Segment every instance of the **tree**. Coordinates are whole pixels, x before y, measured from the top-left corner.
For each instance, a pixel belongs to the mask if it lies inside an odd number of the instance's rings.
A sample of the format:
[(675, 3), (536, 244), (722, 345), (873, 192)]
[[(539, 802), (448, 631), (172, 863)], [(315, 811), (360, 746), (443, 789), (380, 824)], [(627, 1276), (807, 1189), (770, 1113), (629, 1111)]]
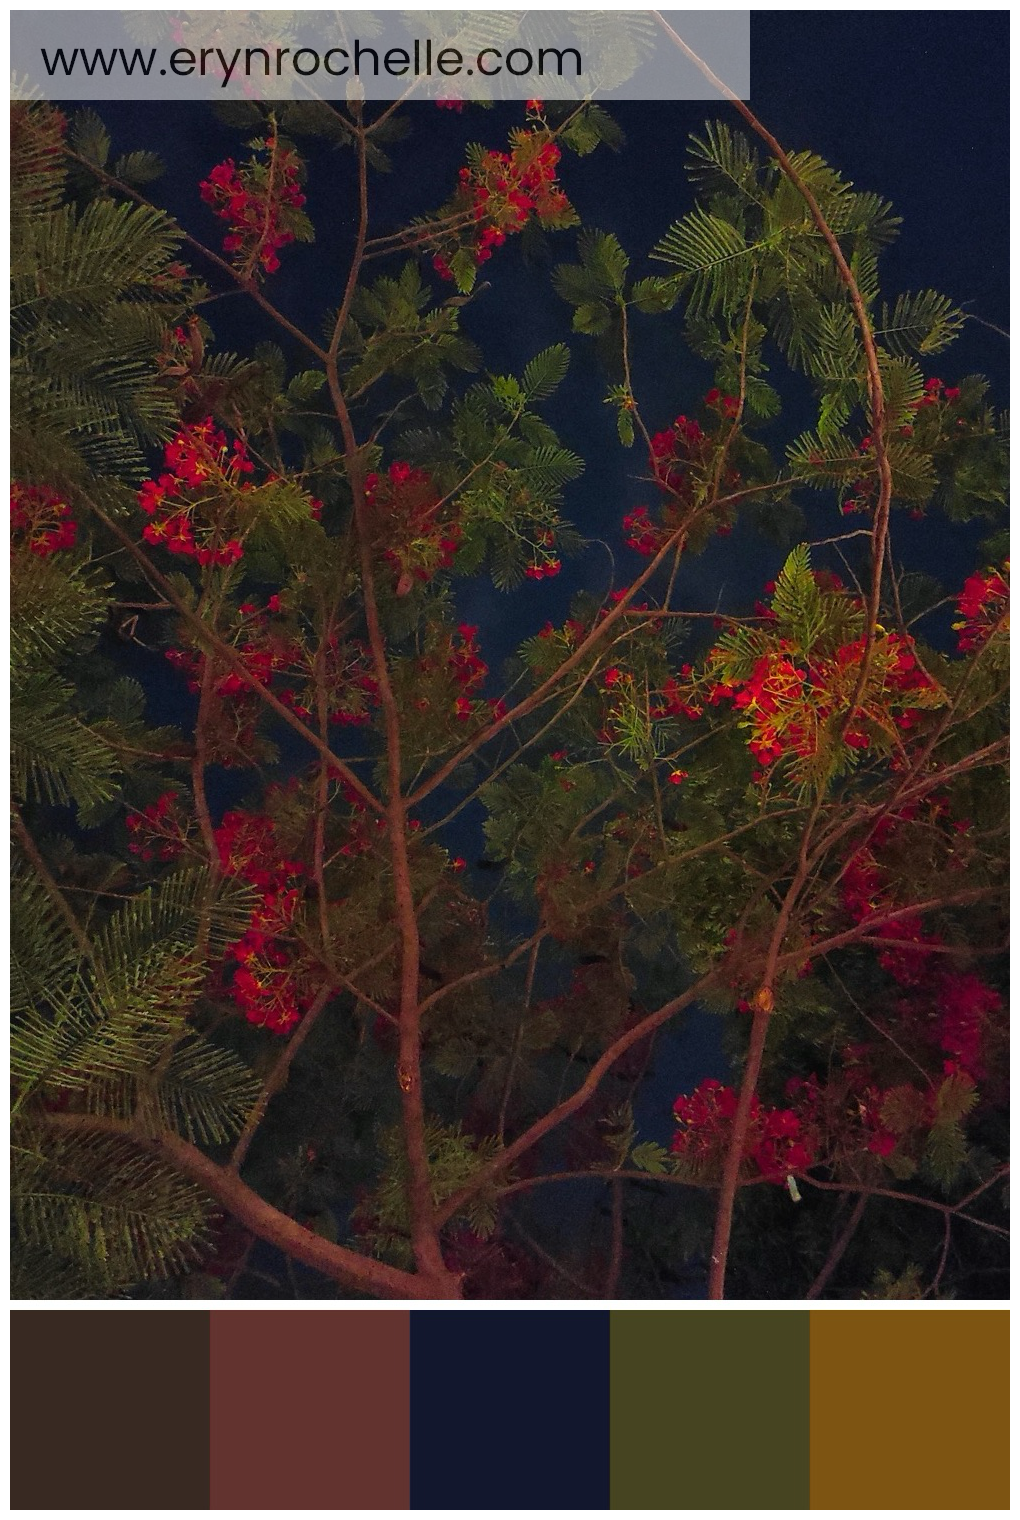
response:
[[(187, 232), (149, 200), (155, 156), (113, 151), (97, 116), (14, 107), (13, 814), (15, 1292), (27, 1297), (237, 1291), (267, 1245), (297, 1291), (397, 1297), (658, 1296), (706, 1262), (711, 1296), (932, 1295), (1001, 1260), (1005, 1045), (1002, 991), (1007, 580), (1002, 564), (1007, 445), (979, 376), (948, 384), (927, 372), (964, 320), (941, 294), (886, 292), (879, 265), (898, 218), (810, 152), (787, 154), (739, 102), (747, 131), (714, 121), (688, 147), (695, 202), (638, 267), (616, 237), (578, 224), (569, 199), (570, 158), (621, 146), (602, 108), (531, 103), (501, 149), (472, 146), (446, 204), (395, 229), (375, 226), (372, 186), (405, 116), (320, 102), (231, 108), (244, 147), (207, 173)], [(499, 595), (557, 575), (583, 541), (561, 506), (583, 464), (542, 415), (577, 349), (606, 368), (606, 395), (650, 502), (621, 516), (629, 569), (602, 601), (578, 593), (568, 619), (528, 634), (501, 682), (455, 604), (461, 584), (486, 576)], [(478, 273), (514, 237), (534, 247), (549, 234), (566, 327), (516, 376), (490, 374), (464, 323)], [(284, 314), (288, 245), (311, 237), (299, 143), (311, 135), (343, 151), (359, 212), (353, 254), (315, 336)], [(640, 1134), (633, 1105), (659, 1034), (699, 1004), (722, 1019), (736, 1078), (678, 1096), (671, 1147)], [(706, 616), (675, 605), (677, 566), (735, 526), (788, 543), (782, 570), (752, 609)], [(900, 563), (891, 534), (898, 511), (988, 524), (973, 572), (943, 588)], [(633, 357), (651, 323), (667, 323), (714, 379), (667, 427), (645, 414)], [(255, 344), (245, 357), (216, 349), (215, 302), (229, 291), (250, 302)], [(782, 397), (791, 382), (811, 391), (812, 430), (782, 440)], [(154, 722), (186, 686), (193, 706), (183, 725)], [(482, 818), (485, 851), (469, 865), (470, 818)]]

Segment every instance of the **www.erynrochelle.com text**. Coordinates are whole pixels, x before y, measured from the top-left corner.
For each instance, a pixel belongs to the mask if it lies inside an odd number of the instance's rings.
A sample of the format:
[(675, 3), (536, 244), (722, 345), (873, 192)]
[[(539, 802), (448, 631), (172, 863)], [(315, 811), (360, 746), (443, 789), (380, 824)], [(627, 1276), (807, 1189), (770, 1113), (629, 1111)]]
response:
[(46, 76), (71, 78), (80, 71), (89, 77), (178, 76), (219, 77), (224, 88), (235, 78), (278, 78), (289, 72), (304, 79), (322, 74), (332, 78), (426, 77), (495, 76), (506, 72), (517, 79), (534, 73), (537, 77), (580, 78), (582, 73), (581, 53), (575, 48), (542, 47), (534, 51), (518, 46), (504, 53), (492, 46), (466, 56), (456, 46), (438, 46), (430, 39), (415, 39), (406, 47), (392, 47), (382, 51), (355, 40), (351, 48), (334, 47), (322, 52), (309, 47), (235, 48), (232, 54), (218, 47), (176, 47), (159, 62), (159, 48), (73, 48), (68, 56), (63, 48), (40, 49)]

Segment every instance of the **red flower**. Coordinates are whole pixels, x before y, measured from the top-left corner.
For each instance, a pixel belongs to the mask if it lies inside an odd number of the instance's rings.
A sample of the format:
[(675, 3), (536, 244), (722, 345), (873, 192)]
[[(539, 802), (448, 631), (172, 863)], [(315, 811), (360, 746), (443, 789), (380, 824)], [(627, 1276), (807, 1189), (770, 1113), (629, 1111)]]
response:
[[(224, 252), (237, 255), (238, 266), (250, 275), (259, 268), (268, 273), (279, 268), (279, 250), (293, 241), (300, 228), (300, 212), (306, 200), (298, 185), (302, 162), (292, 148), (281, 148), (276, 138), (270, 135), (245, 167), (239, 170), (231, 158), (215, 166), (199, 187), (201, 197), (216, 215), (231, 225), (223, 240)], [(271, 155), (268, 163), (262, 163), (262, 153)]]
[(17, 546), (19, 540), (36, 556), (45, 558), (56, 552), (73, 547), (76, 540), (77, 524), (68, 516), (70, 509), (66, 501), (54, 493), (44, 488), (11, 483), (11, 529), (13, 546)]
[(981, 647), (989, 638), (997, 625), (1006, 626), (1009, 597), (1009, 585), (1004, 575), (992, 570), (969, 576), (956, 604), (962, 619), (952, 625), (958, 633), (958, 646), (961, 652), (969, 652)]
[[(454, 216), (470, 218), (471, 225), (463, 232), (442, 234), (432, 264), (441, 278), (452, 279), (453, 260), (461, 251), (469, 254), (476, 265), (484, 264), (509, 235), (519, 232), (532, 217), (544, 225), (557, 225), (572, 217), (572, 207), (555, 180), (560, 151), (544, 127), (536, 125), (534, 130), (516, 136), (510, 152), (489, 151), (473, 164), (460, 169), (451, 208)], [(537, 115), (543, 107), (539, 101), (528, 102), (529, 112)]]

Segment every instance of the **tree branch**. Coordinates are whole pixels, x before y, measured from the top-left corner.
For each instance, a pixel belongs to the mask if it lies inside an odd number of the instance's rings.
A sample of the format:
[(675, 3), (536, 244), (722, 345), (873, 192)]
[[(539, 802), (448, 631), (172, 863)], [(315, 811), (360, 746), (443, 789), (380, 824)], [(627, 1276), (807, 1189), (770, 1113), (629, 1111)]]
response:
[(809, 1300), (820, 1297), (848, 1248), (857, 1230), (869, 1201), (869, 1195), (863, 1192), (858, 1198), (843, 1229), (835, 1239), (824, 1264), (805, 1295)]
[(710, 972), (700, 978), (683, 993), (640, 1021), (616, 1040), (591, 1067), (587, 1075), (575, 1092), (538, 1120), (475, 1174), (467, 1185), (441, 1205), (437, 1213), (437, 1222), (442, 1225), (459, 1212), (467, 1202), (550, 1132), (585, 1105), (596, 1091), (605, 1075), (628, 1050), (687, 1007), (714, 983), (716, 972)]
[(198, 1184), (245, 1228), (283, 1253), (339, 1283), (377, 1297), (397, 1299), (450, 1299), (460, 1297), (460, 1279), (446, 1270), (437, 1278), (408, 1273), (317, 1236), (265, 1201), (239, 1178), (234, 1169), (217, 1164), (194, 1146), (174, 1134), (166, 1133), (151, 1137), (143, 1136), (121, 1121), (98, 1116), (64, 1112), (41, 1116), (49, 1128), (118, 1135), (161, 1158)]
[(16, 836), (21, 847), (43, 885), (48, 895), (62, 916), (83, 956), (91, 962), (93, 958), (93, 949), (88, 937), (63, 893), (48, 868), (31, 835), (15, 802), (11, 800), (11, 812)]

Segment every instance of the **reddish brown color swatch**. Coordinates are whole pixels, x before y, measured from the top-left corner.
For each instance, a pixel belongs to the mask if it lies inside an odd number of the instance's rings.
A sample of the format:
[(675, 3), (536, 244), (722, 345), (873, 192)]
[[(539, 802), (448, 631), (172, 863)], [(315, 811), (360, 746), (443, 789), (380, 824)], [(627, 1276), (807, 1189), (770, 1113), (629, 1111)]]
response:
[(353, 1508), (407, 1508), (409, 1504), (409, 1312), (398, 1310), (363, 1310), (259, 1310), (217, 1311), (212, 1315), (210, 1373), (211, 1401), (211, 1507), (236, 1509)]

